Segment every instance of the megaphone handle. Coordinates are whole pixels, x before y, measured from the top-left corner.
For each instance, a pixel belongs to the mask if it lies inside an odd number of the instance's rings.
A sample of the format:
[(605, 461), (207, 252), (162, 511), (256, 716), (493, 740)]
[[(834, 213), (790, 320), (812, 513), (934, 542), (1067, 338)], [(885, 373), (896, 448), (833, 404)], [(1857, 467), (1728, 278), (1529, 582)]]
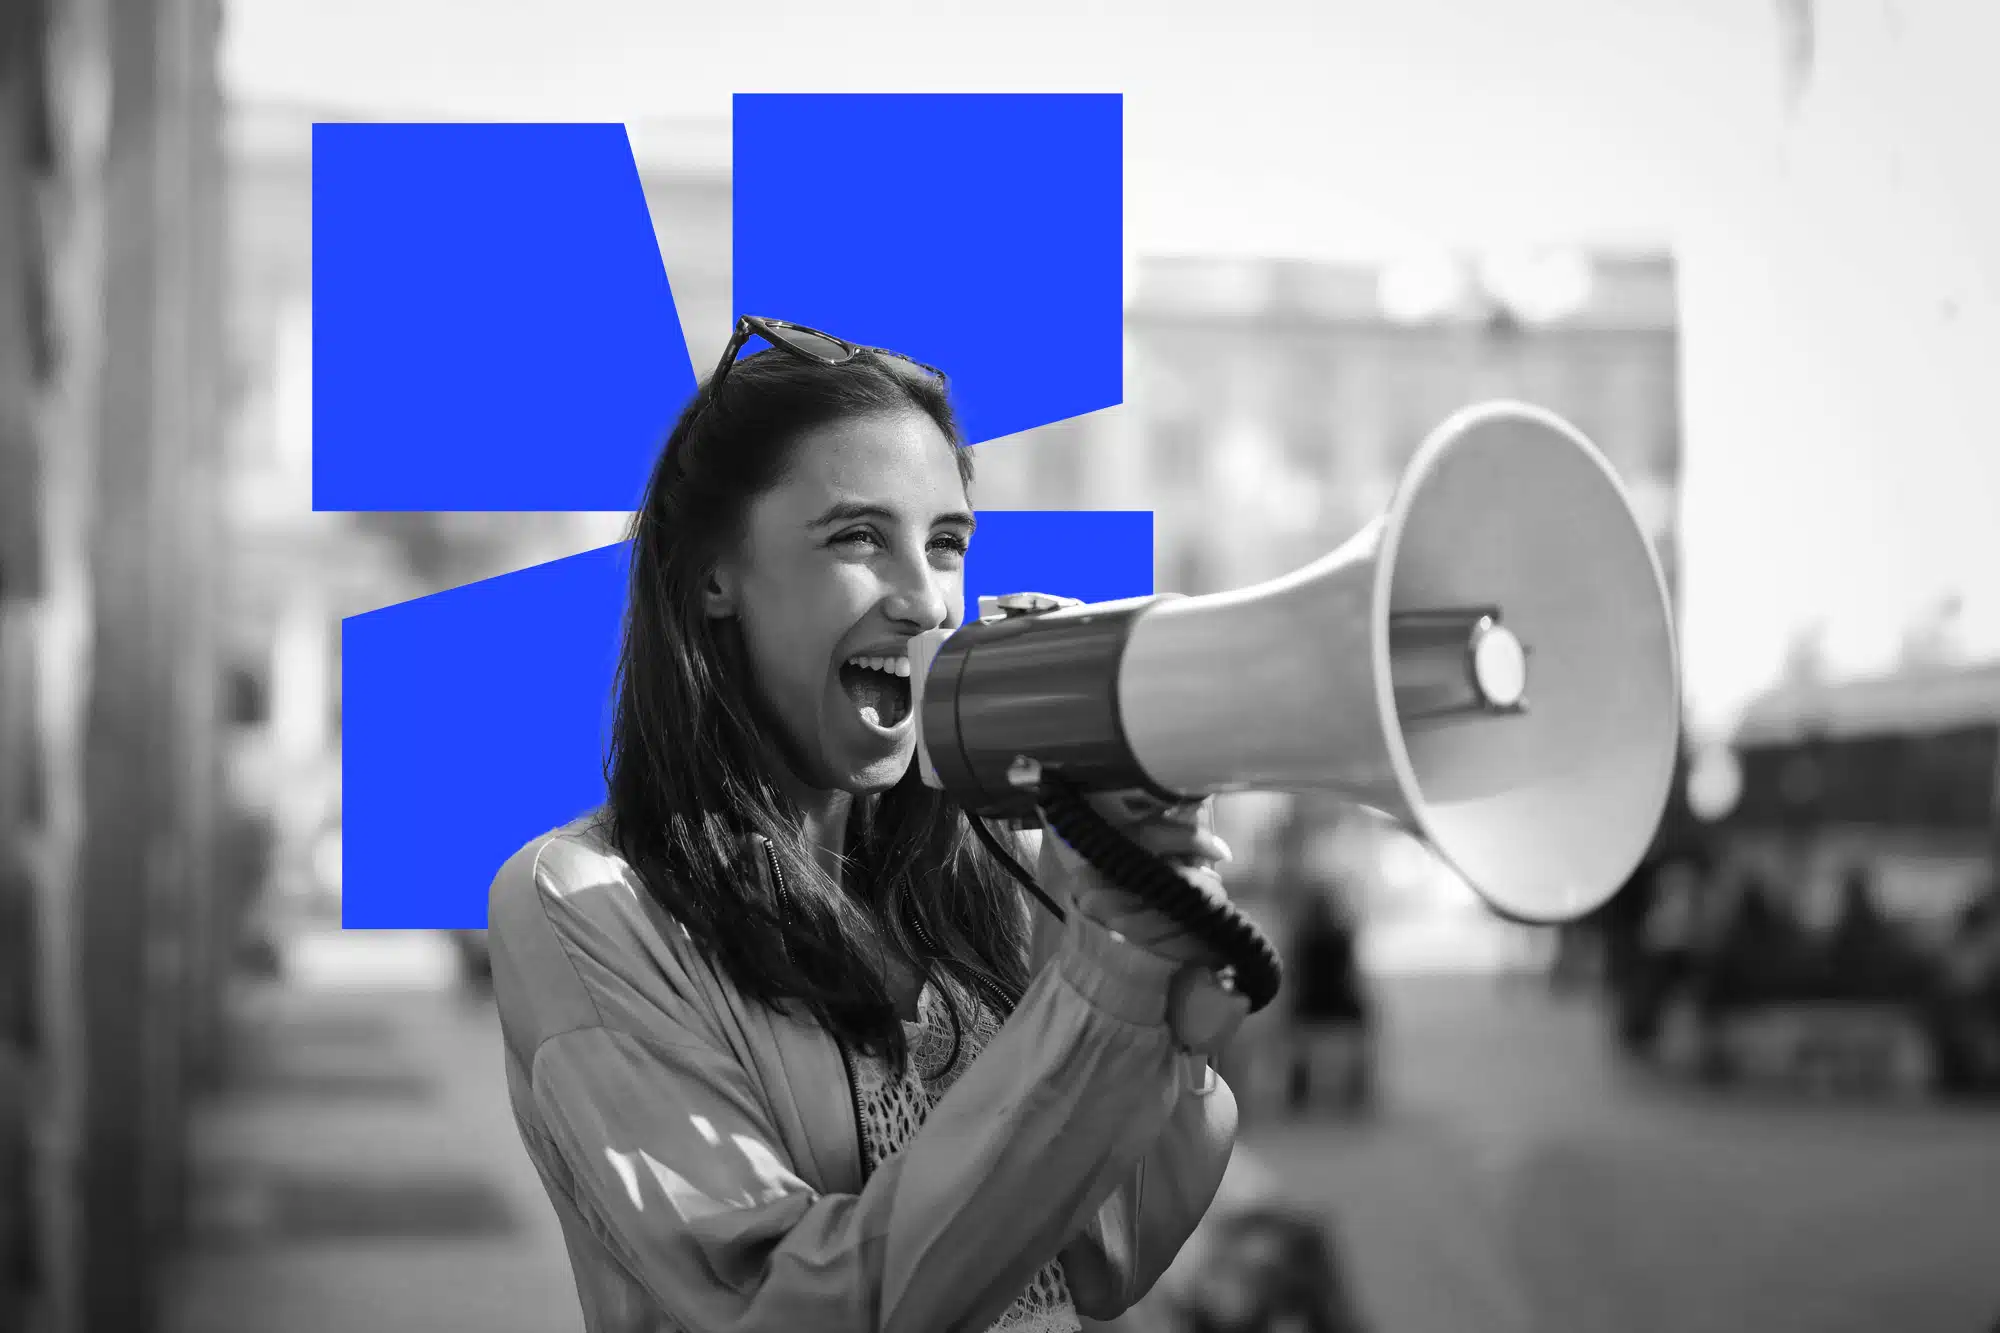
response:
[(1169, 862), (1145, 849), (1108, 822), (1062, 776), (1044, 770), (1037, 799), (1050, 825), (1073, 849), (1117, 887), (1135, 895), (1214, 949), (1233, 971), (1233, 987), (1248, 1000), (1253, 1013), (1265, 1007), (1276, 994), (1282, 982), (1282, 966), (1276, 950), (1255, 924), (1228, 902), (1214, 900), (1183, 878)]

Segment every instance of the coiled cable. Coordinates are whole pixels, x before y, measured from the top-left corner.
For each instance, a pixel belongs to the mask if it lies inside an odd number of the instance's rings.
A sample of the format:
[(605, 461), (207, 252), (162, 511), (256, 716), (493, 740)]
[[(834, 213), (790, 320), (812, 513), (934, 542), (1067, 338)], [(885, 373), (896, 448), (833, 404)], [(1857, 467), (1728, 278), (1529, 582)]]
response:
[[(1042, 771), (1036, 800), (1054, 831), (1113, 885), (1134, 895), (1214, 950), (1227, 964), (1218, 975), (1250, 1003), (1251, 1013), (1262, 1009), (1278, 994), (1284, 971), (1277, 951), (1259, 928), (1226, 899), (1213, 899), (1187, 880), (1171, 863), (1137, 844), (1095, 810), (1076, 787), (1052, 771)], [(974, 831), (1007, 870), (1059, 918), (1065, 915), (1012, 856), (1006, 855), (981, 819), (971, 819)]]

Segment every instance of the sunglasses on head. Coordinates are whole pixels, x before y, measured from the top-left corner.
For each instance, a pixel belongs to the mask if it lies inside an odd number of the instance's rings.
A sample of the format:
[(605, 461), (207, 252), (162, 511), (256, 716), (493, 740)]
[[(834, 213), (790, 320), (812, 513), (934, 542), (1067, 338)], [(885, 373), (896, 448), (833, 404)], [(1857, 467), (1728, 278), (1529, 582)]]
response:
[(704, 404), (713, 398), (724, 378), (736, 362), (742, 349), (752, 337), (761, 337), (773, 347), (799, 358), (827, 366), (843, 365), (865, 354), (892, 358), (915, 367), (943, 382), (948, 379), (940, 369), (888, 349), (852, 343), (821, 331), (791, 322), (745, 315), (739, 318), (732, 336), (715, 371), (704, 388)]

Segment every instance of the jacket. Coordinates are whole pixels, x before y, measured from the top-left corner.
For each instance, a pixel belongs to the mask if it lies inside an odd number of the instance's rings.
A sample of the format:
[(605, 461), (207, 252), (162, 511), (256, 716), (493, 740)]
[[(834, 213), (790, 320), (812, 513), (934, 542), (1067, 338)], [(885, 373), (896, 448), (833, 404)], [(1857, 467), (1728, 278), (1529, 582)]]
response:
[[(865, 1173), (851, 1072), (840, 1044), (811, 1020), (747, 1000), (699, 951), (585, 817), (524, 846), (501, 868), (490, 889), (489, 936), (509, 1095), (523, 1141), (560, 1219), (589, 1333), (877, 1333), (983, 1331), (1053, 1255), (1060, 1255), (1079, 1314), (1110, 1319), (1144, 1295), (1173, 1259), (1214, 1196), (1233, 1148), (1237, 1110), (1229, 1089), (1201, 1060), (1178, 1049), (1165, 1023), (1167, 985), (1178, 963), (1139, 948), (1077, 911), (1047, 933), (1046, 960), (1003, 1028), (940, 1100), (911, 1144), (875, 1172)], [(745, 841), (744, 874), (769, 874)]]

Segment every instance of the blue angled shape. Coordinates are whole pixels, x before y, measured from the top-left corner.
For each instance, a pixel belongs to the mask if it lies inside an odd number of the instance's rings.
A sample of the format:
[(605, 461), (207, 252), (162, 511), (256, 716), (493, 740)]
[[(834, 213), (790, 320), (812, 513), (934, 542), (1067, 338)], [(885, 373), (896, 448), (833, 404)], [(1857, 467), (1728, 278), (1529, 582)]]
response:
[(484, 926), (486, 888), (499, 865), (535, 833), (562, 823), (602, 801), (602, 768), (624, 600), (629, 546), (622, 543), (343, 620), (343, 926), (359, 928)]
[[(628, 509), (693, 380), (621, 128), (601, 126), (315, 126), (315, 508), (325, 509)], [(775, 315), (906, 352), (950, 370), (970, 437), (983, 441), (1117, 403), (1122, 396), (1122, 161), (1119, 99), (1093, 96), (744, 97), (737, 98), (735, 201), (738, 310)], [(479, 928), (493, 872), (520, 845), (603, 800), (602, 758), (625, 595), (627, 548), (621, 544), (352, 618), (343, 623), (343, 923), (352, 927)], [(1153, 586), (1150, 512), (983, 511), (967, 567), (967, 596), (1031, 589), (1097, 601), (1144, 594)], [(824, 136), (785, 137), (784, 126), (846, 124), (860, 115), (879, 151), (826, 153)]]
[(978, 597), (1031, 590), (1095, 602), (1147, 595), (1153, 591), (1153, 515), (1151, 511), (977, 511), (977, 528), (966, 562), (965, 580), (966, 616), (977, 617)]
[(693, 386), (692, 371), (626, 133), (619, 124), (316, 124), (313, 136), (313, 503), (316, 510), (500, 511), (634, 509), (652, 459)]
[(737, 95), (734, 106), (736, 311), (794, 320), (859, 343), (888, 347), (947, 370), (969, 440), (986, 441), (1117, 404), (1123, 398), (1123, 99), (1116, 94)]

